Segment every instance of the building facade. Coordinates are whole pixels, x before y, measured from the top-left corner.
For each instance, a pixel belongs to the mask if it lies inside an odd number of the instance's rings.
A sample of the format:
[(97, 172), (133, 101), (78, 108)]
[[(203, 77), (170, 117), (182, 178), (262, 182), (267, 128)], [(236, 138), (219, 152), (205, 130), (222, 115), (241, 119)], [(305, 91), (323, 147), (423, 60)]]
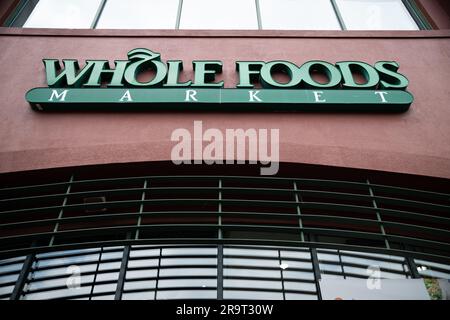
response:
[[(292, 1), (250, 0), (231, 1), (175, 0), (168, 1), (72, 0), (7, 0), (0, 2), (0, 60), (2, 65), (0, 96), (0, 299), (172, 299), (195, 298), (218, 299), (325, 299), (324, 281), (365, 279), (373, 277), (390, 280), (450, 279), (450, 92), (447, 78), (450, 73), (450, 7), (447, 1), (355, 0)], [(322, 111), (316, 103), (326, 101), (326, 86), (320, 93), (300, 84), (287, 89), (310, 92), (312, 101), (307, 109), (285, 108), (286, 99), (260, 110), (238, 100), (226, 107), (224, 91), (239, 88), (252, 91), (249, 97), (257, 102), (268, 89), (276, 95), (295, 77), (296, 68), (310, 61), (328, 62), (330, 73), (310, 69), (318, 87), (331, 82), (334, 70), (344, 71), (339, 62), (356, 61), (374, 66), (381, 61), (398, 63), (398, 72), (407, 78), (407, 91), (414, 99), (405, 110), (389, 111), (395, 104), (378, 109), (385, 101), (369, 104), (355, 92), (351, 97), (356, 101), (334, 103)], [(194, 131), (196, 122), (201, 122), (203, 128), (224, 132), (228, 129), (279, 131), (277, 169), (274, 175), (261, 175), (261, 166), (250, 161), (236, 164), (237, 154), (211, 164), (194, 150), (181, 165), (173, 162), (174, 130)], [(81, 74), (87, 60), (106, 61), (102, 68), (118, 68), (117, 61), (131, 59), (135, 48), (149, 49), (164, 66), (171, 63), (178, 72), (171, 88), (183, 94), (178, 104), (168, 92), (169, 75), (159, 87), (163, 101), (144, 100), (135, 105), (96, 101), (65, 104), (64, 90), (79, 90), (83, 100), (89, 89), (99, 94), (121, 90), (120, 102), (136, 102), (132, 84), (122, 81), (113, 89), (114, 77), (100, 76), (97, 84)], [(48, 65), (42, 60), (60, 60), (76, 59), (82, 68), (73, 74), (84, 81), (56, 80), (51, 86)], [(191, 88), (198, 94), (219, 90), (220, 102), (213, 100), (191, 107), (188, 103)], [(251, 78), (248, 88), (243, 86), (242, 69), (236, 70), (238, 62), (263, 62)], [(382, 80), (402, 86), (399, 78), (380, 75), (379, 81), (359, 92), (389, 92)], [(46, 90), (59, 102), (51, 106), (52, 96), (33, 104), (26, 93), (35, 88)], [(283, 61), (283, 68), (267, 69), (275, 84), (266, 88), (260, 71), (272, 61)], [(355, 88), (370, 82), (366, 71), (352, 69)], [(150, 83), (157, 76), (157, 68), (134, 79), (139, 83)], [(197, 77), (202, 64), (195, 61), (221, 62)], [(343, 78), (332, 89), (339, 94), (347, 92)], [(251, 153), (251, 145), (243, 143), (246, 155)], [(222, 80), (224, 89), (214, 89)], [(183, 71), (175, 61), (183, 62)]]

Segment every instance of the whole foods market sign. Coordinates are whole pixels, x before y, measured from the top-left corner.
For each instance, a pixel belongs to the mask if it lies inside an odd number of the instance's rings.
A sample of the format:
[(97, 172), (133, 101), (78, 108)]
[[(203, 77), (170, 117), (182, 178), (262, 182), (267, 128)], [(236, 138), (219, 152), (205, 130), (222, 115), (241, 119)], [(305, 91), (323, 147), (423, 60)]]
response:
[[(26, 95), (26, 99), (35, 110), (73, 110), (112, 109), (116, 108), (156, 110), (179, 109), (225, 110), (234, 111), (250, 110), (333, 111), (349, 111), (364, 112), (368, 111), (403, 112), (407, 110), (413, 101), (413, 96), (407, 91), (408, 81), (406, 77), (398, 72), (399, 64), (393, 61), (379, 61), (373, 65), (357, 61), (344, 61), (333, 64), (325, 61), (307, 61), (300, 66), (288, 61), (236, 61), (235, 65), (239, 80), (234, 88), (224, 88), (224, 81), (216, 81), (216, 75), (222, 72), (223, 64), (220, 60), (192, 61), (195, 76), (189, 81), (181, 82), (179, 78), (183, 68), (183, 61), (177, 60), (161, 61), (161, 55), (148, 49), (139, 48), (129, 51), (127, 60), (115, 60), (111, 69), (107, 60), (87, 60), (81, 69), (77, 60), (62, 60), (62, 67), (58, 59), (44, 59), (48, 87), (31, 89)], [(277, 73), (287, 74), (288, 81), (279, 82), (273, 75)], [(152, 75), (150, 80), (142, 80), (140, 75), (150, 71)], [(355, 74), (361, 75), (364, 81), (356, 81)], [(317, 81), (317, 74), (321, 75), (327, 81)]]

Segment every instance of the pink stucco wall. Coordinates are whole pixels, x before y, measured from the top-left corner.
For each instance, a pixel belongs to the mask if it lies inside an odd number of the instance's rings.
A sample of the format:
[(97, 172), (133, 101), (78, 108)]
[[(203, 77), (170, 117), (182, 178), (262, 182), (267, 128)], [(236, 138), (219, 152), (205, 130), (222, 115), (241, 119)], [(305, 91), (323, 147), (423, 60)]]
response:
[[(361, 168), (450, 178), (450, 31), (394, 32), (349, 32), (344, 35), (340, 32), (272, 32), (178, 31), (126, 31), (16, 30), (0, 28), (0, 58), (1, 74), (0, 97), (0, 172), (7, 172), (45, 168), (95, 164), (161, 160), (168, 160), (173, 143), (169, 138), (175, 128), (192, 128), (193, 120), (203, 120), (204, 128), (280, 128), (280, 161)], [(410, 79), (409, 89), (416, 99), (408, 112), (403, 114), (228, 113), (184, 112), (108, 113), (104, 112), (52, 113), (38, 113), (31, 110), (23, 95), (31, 88), (46, 85), (42, 58), (109, 59), (124, 59), (128, 51), (137, 47), (145, 47), (161, 53), (163, 59), (183, 59), (186, 78), (192, 75), (191, 61), (197, 59), (218, 59), (224, 61), (224, 73), (219, 79), (224, 79), (227, 87), (233, 87), (237, 81), (235, 60), (287, 60), (300, 64), (308, 60), (317, 59), (333, 62), (344, 60), (357, 60), (373, 63), (379, 60), (396, 60), (400, 65), (400, 71)]]

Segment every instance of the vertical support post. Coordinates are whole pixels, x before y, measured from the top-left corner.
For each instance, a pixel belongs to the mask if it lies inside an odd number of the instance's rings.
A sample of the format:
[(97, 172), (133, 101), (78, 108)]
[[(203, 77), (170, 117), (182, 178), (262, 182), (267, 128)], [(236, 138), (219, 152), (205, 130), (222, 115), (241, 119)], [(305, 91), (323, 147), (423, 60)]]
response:
[[(217, 299), (222, 301), (223, 297), (223, 244), (219, 242), (217, 249)], [(218, 200), (218, 237), (219, 241), (223, 239), (222, 226), (222, 189), (221, 191), (222, 185), (222, 181), (220, 178), (218, 184), (219, 189)]]
[(405, 257), (405, 259), (410, 270), (410, 276), (415, 279), (422, 278), (422, 277), (418, 271), (416, 263), (415, 263), (413, 258), (408, 256), (409, 257)]
[[(408, 266), (410, 272), (409, 273), (411, 277), (415, 279), (419, 278), (423, 278), (422, 277), (418, 271), (416, 263), (414, 261), (413, 257), (409, 256), (405, 256), (405, 260)], [(413, 251), (413, 249), (411, 246), (404, 244), (403, 245), (404, 249), (409, 251)]]
[(258, 30), (262, 30), (262, 23), (260, 7), (259, 0), (255, 0), (256, 12), (257, 18)]
[(179, 0), (179, 4), (178, 7), (176, 20), (175, 29), (179, 29), (180, 25), (181, 17), (182, 12), (183, 0)]
[(219, 243), (218, 247), (217, 258), (217, 299), (219, 300), (223, 300), (223, 251), (223, 245)]
[(137, 222), (137, 227), (135, 235), (135, 240), (139, 240), (140, 228), (142, 221), (142, 215), (144, 208), (144, 202), (146, 195), (147, 183), (147, 179), (144, 180), (143, 191), (141, 197), (141, 202), (139, 210), (139, 214)]
[(22, 267), (21, 271), (15, 285), (12, 293), (10, 297), (10, 300), (19, 300), (21, 295), (30, 271), (35, 257), (35, 253), (30, 253), (32, 254), (27, 255)]
[(54, 243), (55, 239), (55, 235), (58, 231), (59, 227), (59, 220), (62, 219), (64, 211), (64, 207), (66, 206), (67, 202), (68, 196), (70, 193), (72, 184), (74, 177), (74, 175), (72, 174), (69, 180), (69, 182), (68, 186), (66, 190), (66, 194), (63, 200), (62, 207), (58, 215), (58, 221), (57, 221), (53, 230), (53, 234), (51, 238), (49, 243), (49, 247), (51, 247)]
[(341, 28), (341, 30), (347, 30), (347, 28), (345, 24), (342, 16), (337, 4), (335, 0), (330, 0), (331, 2), (331, 4), (336, 15), (338, 21)]
[(94, 276), (91, 287), (90, 295), (89, 296), (89, 300), (92, 300), (92, 298), (96, 284), (96, 281), (99, 269), (101, 262), (103, 251), (103, 247), (101, 247), (100, 250), (99, 257), (98, 259), (96, 268)]
[(222, 181), (223, 180), (219, 179), (218, 186), (219, 190), (218, 195), (218, 233), (218, 238), (220, 241), (223, 237), (222, 228), (222, 189), (221, 191), (222, 185)]
[(130, 253), (130, 245), (126, 245), (124, 248), (121, 264), (118, 279), (115, 295), (114, 300), (121, 300), (122, 298), (123, 291), (127, 267)]
[(320, 281), (321, 277), (319, 263), (317, 252), (316, 248), (310, 248), (310, 252), (312, 260), (313, 270), (315, 281), (317, 294), (318, 296), (318, 300), (322, 300), (321, 290), (320, 285)]
[(337, 249), (337, 253), (339, 261), (339, 264), (341, 271), (342, 274), (344, 279), (346, 279), (346, 274), (345, 272), (343, 263), (341, 254), (339, 249)]
[(297, 185), (296, 181), (293, 181), (294, 193), (295, 200), (296, 202), (296, 206), (298, 218), (298, 222), (299, 224), (301, 241), (304, 242), (305, 240), (303, 228), (303, 224), (302, 222), (301, 215), (300, 202), (301, 198), (298, 193), (299, 193), (299, 190), (297, 189)]
[[(390, 249), (390, 245), (386, 234), (381, 216), (378, 210), (376, 210), (376, 214), (377, 220), (379, 224), (381, 232), (384, 238), (385, 246), (388, 249)], [(370, 196), (372, 200), (372, 204), (375, 209), (378, 209), (376, 201), (374, 195), (373, 191), (370, 185), (370, 182), (367, 178), (366, 182), (368, 186)]]
[(277, 250), (279, 262), (280, 268), (281, 282), (282, 286), (282, 290), (283, 300), (286, 300), (285, 288), (284, 284), (284, 280), (283, 269), (281, 267), (282, 264), (281, 253), (279, 249)]
[(97, 25), (103, 11), (106, 4), (107, 0), (102, 0), (95, 15), (90, 27), (92, 29), (96, 29)]
[(157, 269), (157, 274), (155, 286), (155, 292), (154, 296), (155, 300), (157, 300), (158, 288), (159, 284), (160, 272), (162, 256), (162, 247), (160, 247), (159, 250), (158, 264)]

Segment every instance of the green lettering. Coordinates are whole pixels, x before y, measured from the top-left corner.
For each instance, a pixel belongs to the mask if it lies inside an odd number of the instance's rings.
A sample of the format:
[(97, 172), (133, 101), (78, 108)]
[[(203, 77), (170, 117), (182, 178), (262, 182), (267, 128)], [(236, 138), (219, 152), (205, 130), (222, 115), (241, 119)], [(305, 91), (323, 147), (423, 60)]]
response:
[(221, 73), (222, 71), (223, 63), (220, 61), (193, 61), (194, 75), (194, 80), (193, 87), (223, 87), (224, 83), (223, 81), (218, 82), (214, 82), (216, 73)]
[(90, 87), (100, 87), (103, 81), (109, 81), (108, 87), (123, 87), (123, 78), (124, 74), (128, 61), (115, 60), (115, 69), (110, 69), (109, 64), (107, 60), (87, 60), (86, 63), (92, 63), (93, 65), (92, 71), (87, 83), (83, 86)]
[[(339, 86), (342, 79), (342, 76), (338, 68), (330, 63), (323, 61), (310, 61), (303, 64), (300, 68), (301, 75), (302, 81), (302, 86), (309, 88), (334, 88)], [(328, 79), (328, 83), (320, 83), (314, 80), (311, 75), (311, 71), (316, 71), (322, 73), (326, 75)]]
[(171, 61), (167, 61), (168, 67), (168, 71), (167, 80), (164, 86), (173, 87), (186, 87), (191, 85), (191, 81), (190, 80), (182, 83), (178, 82), (180, 71), (184, 70), (183, 69), (183, 64), (181, 60), (175, 60)]
[(53, 59), (43, 59), (44, 64), (46, 72), (47, 83), (49, 87), (61, 87), (66, 86), (81, 87), (82, 83), (86, 80), (89, 75), (90, 71), (93, 67), (93, 63), (88, 61), (81, 71), (77, 60), (68, 59), (66, 60), (62, 60), (65, 68), (61, 70), (59, 60)]
[(380, 84), (380, 88), (385, 89), (406, 89), (409, 83), (408, 79), (403, 75), (396, 72), (399, 68), (399, 64), (394, 61), (380, 61), (375, 64), (375, 68), (379, 73), (381, 79)]
[[(341, 62), (337, 62), (335, 66), (338, 66), (341, 71), (344, 81), (342, 85), (343, 88), (359, 89), (363, 89), (376, 88), (380, 80), (380, 78), (376, 70), (372, 66), (368, 64), (363, 62), (353, 61), (345, 61)], [(366, 82), (361, 84), (357, 83), (353, 77), (353, 73), (359, 73), (363, 75)]]
[(236, 69), (239, 74), (239, 84), (235, 87), (242, 88), (252, 88), (255, 86), (251, 83), (259, 80), (261, 68), (266, 64), (260, 61), (236, 61)]
[[(290, 62), (286, 61), (272, 61), (265, 64), (261, 69), (261, 83), (264, 88), (277, 87), (286, 88), (290, 88), (295, 87), (299, 85), (301, 81), (301, 74), (299, 68), (294, 64)], [(280, 83), (274, 80), (272, 76), (272, 72), (281, 72), (287, 74), (290, 78), (289, 82), (285, 83)]]

